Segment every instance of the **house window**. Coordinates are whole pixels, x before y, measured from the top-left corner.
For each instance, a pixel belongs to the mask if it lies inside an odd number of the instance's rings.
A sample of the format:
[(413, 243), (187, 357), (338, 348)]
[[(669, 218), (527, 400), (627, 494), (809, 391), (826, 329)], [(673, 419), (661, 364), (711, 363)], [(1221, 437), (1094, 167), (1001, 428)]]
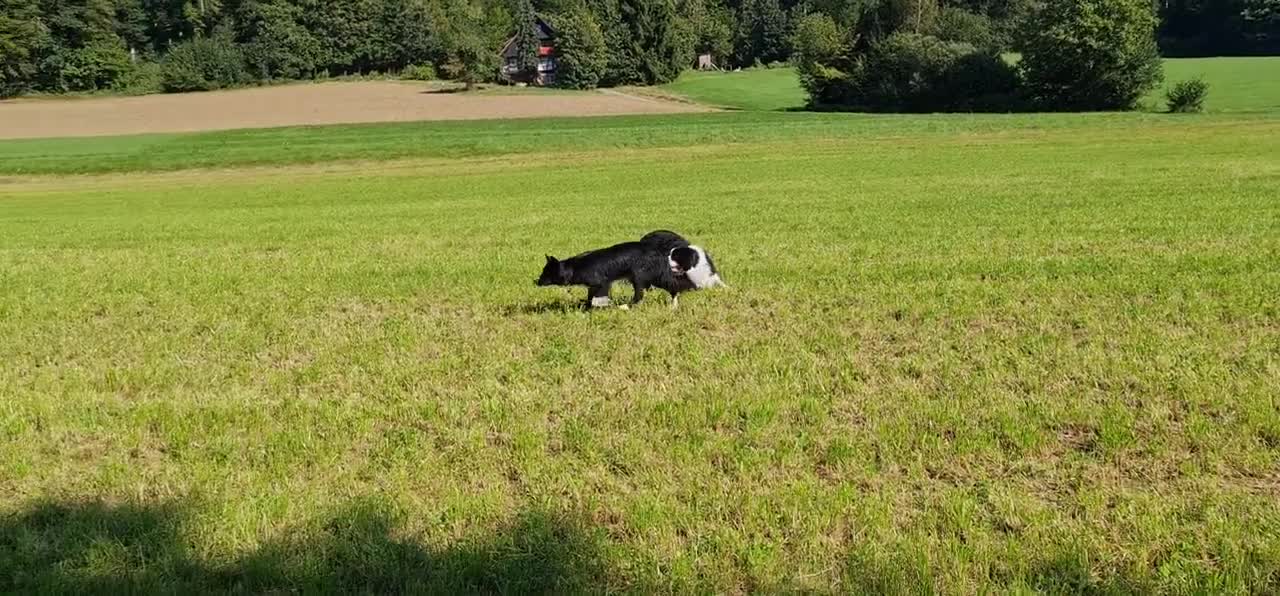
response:
[(552, 71), (556, 69), (556, 63), (554, 58), (544, 58), (539, 60), (538, 69), (541, 72), (547, 72)]

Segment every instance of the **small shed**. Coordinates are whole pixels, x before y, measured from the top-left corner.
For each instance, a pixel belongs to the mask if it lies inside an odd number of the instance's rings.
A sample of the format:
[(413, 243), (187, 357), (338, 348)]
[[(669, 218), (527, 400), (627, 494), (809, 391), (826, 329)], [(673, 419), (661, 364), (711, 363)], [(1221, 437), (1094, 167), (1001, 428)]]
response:
[(505, 78), (512, 81), (524, 82), (535, 85), (550, 85), (554, 83), (557, 66), (555, 44), (555, 30), (541, 18), (535, 18), (535, 30), (539, 43), (537, 73), (532, 77), (520, 72), (518, 50), (515, 36), (509, 38), (502, 48), (501, 53), (502, 62), (501, 71)]

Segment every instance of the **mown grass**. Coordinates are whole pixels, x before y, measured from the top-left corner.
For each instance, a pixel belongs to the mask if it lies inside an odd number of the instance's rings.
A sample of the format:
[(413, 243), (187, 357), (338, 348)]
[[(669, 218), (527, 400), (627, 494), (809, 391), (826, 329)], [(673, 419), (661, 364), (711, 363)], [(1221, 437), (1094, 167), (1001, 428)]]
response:
[(1163, 116), (1118, 114), (1074, 115), (944, 115), (928, 116), (812, 114), (808, 113), (710, 113), (655, 116), (368, 124), (227, 131), (205, 133), (0, 141), (0, 175), (101, 173), (330, 163), (338, 161), (372, 161), (507, 156), (525, 154), (569, 154), (668, 147), (851, 140), (900, 135), (904, 137), (985, 133), (1003, 134), (1023, 130), (1092, 129), (1128, 128), (1145, 122), (1155, 126), (1182, 127), (1183, 123)]
[(1280, 57), (1217, 57), (1207, 58), (1165, 59), (1165, 80), (1162, 86), (1147, 97), (1147, 101), (1154, 109), (1163, 110), (1167, 108), (1165, 93), (1177, 82), (1200, 77), (1210, 84), (1205, 111), (1227, 113), (1280, 111)]
[(667, 90), (705, 104), (736, 109), (759, 111), (776, 111), (801, 108), (806, 104), (807, 96), (799, 82), (794, 68), (759, 68), (735, 72), (687, 71), (675, 81), (662, 87)]
[[(1280, 588), (1280, 244), (1280, 121), (1269, 118), (1129, 116), (1019, 118), (819, 118), (803, 122), (844, 122), (859, 134), (827, 134), (820, 126), (777, 132), (763, 120), (653, 119), (653, 138), (688, 124), (682, 146), (612, 148), (585, 135), (577, 151), (562, 155), (558, 128), (513, 122), (514, 143), (554, 149), (529, 155), (311, 167), (8, 180), (0, 201), (0, 520), (0, 592), (528, 591), (747, 592), (1273, 592)], [(657, 226), (681, 230), (713, 250), (732, 289), (689, 296), (674, 313), (659, 296), (640, 309), (586, 314), (573, 307), (582, 292), (533, 287), (543, 253), (562, 255), (638, 236)], [(161, 164), (191, 163), (175, 141)], [(302, 135), (319, 144), (321, 130), (235, 134)], [(470, 124), (480, 137), (504, 125)]]
[[(1192, 78), (1202, 78), (1211, 85), (1205, 111), (1223, 113), (1266, 112), (1280, 110), (1280, 57), (1218, 57), (1197, 59), (1168, 59), (1164, 61), (1165, 83), (1146, 96), (1142, 103), (1148, 110), (1161, 111), (1166, 110), (1165, 91), (1176, 82)], [(794, 70), (790, 68), (758, 69), (736, 72), (689, 72), (664, 88), (701, 103), (745, 110), (784, 110), (802, 107), (807, 99)]]

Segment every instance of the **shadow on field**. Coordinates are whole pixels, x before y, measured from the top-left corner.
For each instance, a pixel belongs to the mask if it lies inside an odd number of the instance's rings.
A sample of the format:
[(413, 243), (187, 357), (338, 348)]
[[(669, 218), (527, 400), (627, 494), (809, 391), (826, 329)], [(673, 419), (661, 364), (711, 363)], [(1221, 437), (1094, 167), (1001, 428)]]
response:
[(504, 316), (550, 314), (561, 314), (585, 310), (585, 302), (581, 300), (549, 300), (533, 303), (526, 303), (506, 306), (503, 310)]
[(198, 530), (188, 507), (178, 503), (150, 506), (91, 503), (44, 503), (0, 518), (0, 593), (196, 593), (219, 592), (393, 593), (408, 592), (449, 593), (548, 593), (608, 591), (608, 572), (599, 555), (599, 543), (584, 527), (547, 512), (528, 511), (494, 534), (437, 550), (397, 533), (399, 515), (373, 501), (357, 502), (328, 519), (288, 530), (240, 558), (213, 559), (195, 549), (199, 542), (187, 538)]
[(456, 87), (434, 87), (421, 91), (421, 94), (435, 95), (444, 94), (458, 94), (467, 92), (466, 88), (462, 86)]

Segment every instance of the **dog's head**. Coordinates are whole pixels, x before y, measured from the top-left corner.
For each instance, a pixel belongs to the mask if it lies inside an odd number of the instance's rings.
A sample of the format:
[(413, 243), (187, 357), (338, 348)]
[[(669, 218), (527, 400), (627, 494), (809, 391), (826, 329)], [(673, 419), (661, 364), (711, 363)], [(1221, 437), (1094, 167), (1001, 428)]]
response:
[(697, 250), (688, 246), (684, 246), (672, 250), (669, 256), (669, 265), (673, 273), (680, 275), (686, 274), (692, 269), (698, 265), (701, 260), (701, 256)]
[(564, 285), (568, 285), (572, 273), (570, 268), (564, 263), (547, 254), (545, 265), (539, 277), (536, 281), (536, 285), (541, 286)]

